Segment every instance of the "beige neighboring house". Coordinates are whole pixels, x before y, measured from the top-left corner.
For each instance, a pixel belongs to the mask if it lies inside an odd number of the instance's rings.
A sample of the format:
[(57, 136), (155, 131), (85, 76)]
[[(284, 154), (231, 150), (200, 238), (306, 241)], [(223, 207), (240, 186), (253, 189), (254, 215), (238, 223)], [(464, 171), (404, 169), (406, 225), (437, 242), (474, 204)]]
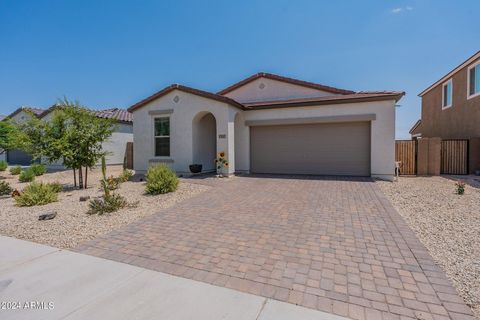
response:
[[(6, 161), (6, 151), (0, 148), (0, 161)], [(0, 115), (0, 121), (2, 121), (5, 117), (6, 116)]]
[(422, 100), (421, 119), (417, 121), (409, 131), (413, 138), (439, 138), (443, 140), (454, 139), (465, 139), (469, 140), (468, 152), (469, 168), (469, 172), (472, 173), (480, 169), (480, 56), (480, 50), (431, 85), (419, 94)]
[(229, 165), (226, 173), (338, 175), (355, 176), (369, 176), (392, 180), (394, 173), (395, 128), (395, 105), (405, 92), (390, 91), (356, 92), (266, 73), (258, 73), (216, 93), (212, 93), (176, 84), (167, 87), (128, 108), (133, 115), (134, 149), (134, 169), (139, 172), (145, 172), (151, 164), (165, 163), (181, 175), (188, 175), (190, 164), (202, 164), (204, 173), (216, 171), (214, 160), (218, 152), (225, 152)]
[[(127, 142), (133, 142), (133, 129), (132, 114), (125, 109), (111, 108), (112, 109), (98, 110), (94, 111), (97, 117), (107, 118), (115, 120), (116, 124), (115, 130), (109, 140), (105, 141), (102, 146), (104, 150), (110, 152), (106, 159), (108, 165), (114, 165), (123, 164), (125, 155)], [(40, 119), (48, 121), (53, 114), (52, 111), (57, 107), (53, 106), (47, 109), (24, 107), (19, 108), (11, 114), (6, 117), (20, 123), (27, 120), (32, 114)], [(9, 164), (29, 165), (32, 161), (32, 157), (26, 153), (20, 150), (9, 150), (6, 154), (6, 159)], [(58, 162), (49, 164), (49, 168), (63, 168), (62, 162)], [(41, 161), (46, 163), (46, 158)]]

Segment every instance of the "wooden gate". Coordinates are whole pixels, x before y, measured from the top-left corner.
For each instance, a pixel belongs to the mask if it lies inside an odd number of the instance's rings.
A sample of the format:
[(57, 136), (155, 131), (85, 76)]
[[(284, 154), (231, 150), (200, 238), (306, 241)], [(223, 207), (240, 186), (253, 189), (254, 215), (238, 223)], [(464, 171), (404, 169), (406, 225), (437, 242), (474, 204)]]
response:
[(417, 140), (396, 140), (395, 147), (395, 161), (400, 162), (400, 175), (416, 175), (417, 171)]
[(468, 174), (468, 140), (460, 139), (454, 140), (442, 140), (441, 145), (441, 174), (460, 174), (458, 175)]

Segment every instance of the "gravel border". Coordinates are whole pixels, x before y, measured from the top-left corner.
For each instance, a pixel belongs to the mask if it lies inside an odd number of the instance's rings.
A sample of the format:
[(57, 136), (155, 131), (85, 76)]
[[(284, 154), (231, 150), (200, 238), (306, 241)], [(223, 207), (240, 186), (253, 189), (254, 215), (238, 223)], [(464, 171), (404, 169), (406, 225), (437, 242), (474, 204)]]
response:
[[(89, 201), (83, 202), (78, 201), (81, 196), (88, 196), (92, 197), (101, 195), (99, 182), (101, 174), (99, 169), (95, 169), (89, 173), (89, 188), (85, 190), (75, 190), (65, 191), (59, 194), (59, 201), (42, 206), (28, 207), (17, 207), (13, 198), (6, 198), (0, 199), (0, 234), (66, 249), (72, 248), (83, 242), (124, 226), (136, 220), (158, 212), (179, 202), (197, 195), (210, 189), (210, 187), (198, 184), (189, 183), (181, 180), (178, 190), (172, 193), (154, 196), (144, 194), (145, 182), (127, 182), (122, 184), (117, 192), (125, 196), (130, 203), (138, 202), (137, 207), (125, 208), (113, 213), (101, 215), (87, 215)], [(67, 188), (72, 188), (73, 176), (72, 171), (61, 171), (47, 174), (37, 177), (36, 181), (51, 182), (55, 181), (62, 183)], [(12, 187), (22, 190), (28, 183), (18, 183), (18, 176), (12, 176), (7, 172), (0, 172), (0, 176), (5, 177)], [(53, 220), (43, 221), (38, 221), (38, 215), (54, 210), (58, 214)], [(108, 175), (118, 176), (122, 170), (122, 166), (110, 166), (107, 170)]]
[(477, 319), (480, 319), (480, 191), (472, 177), (462, 177), (468, 180), (464, 195), (455, 194), (455, 184), (457, 177), (400, 177), (397, 182), (376, 181), (377, 184), (429, 251), (436, 263), (440, 265), (452, 281), (459, 294), (472, 309)]

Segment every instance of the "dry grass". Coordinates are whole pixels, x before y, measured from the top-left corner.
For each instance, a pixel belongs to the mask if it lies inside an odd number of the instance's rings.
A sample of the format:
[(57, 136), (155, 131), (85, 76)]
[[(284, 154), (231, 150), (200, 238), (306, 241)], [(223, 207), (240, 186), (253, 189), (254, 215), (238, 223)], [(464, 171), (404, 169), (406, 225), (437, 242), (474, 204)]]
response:
[[(46, 174), (36, 178), (37, 181), (50, 182), (61, 182), (68, 190), (59, 194), (59, 201), (42, 206), (30, 207), (17, 207), (13, 198), (0, 199), (0, 234), (45, 244), (61, 248), (72, 248), (85, 241), (92, 239), (97, 236), (119, 228), (141, 218), (158, 212), (162, 209), (173, 205), (181, 201), (194, 196), (209, 189), (207, 186), (185, 182), (181, 182), (176, 192), (163, 195), (153, 196), (145, 195), (145, 182), (127, 182), (122, 184), (118, 192), (127, 198), (130, 203), (139, 202), (136, 207), (122, 209), (114, 213), (102, 215), (87, 215), (89, 201), (83, 202), (78, 201), (81, 196), (100, 196), (99, 183), (101, 173), (99, 168), (89, 172), (89, 188), (85, 190), (72, 190), (73, 176), (72, 171), (65, 171)], [(18, 182), (18, 176), (12, 176), (7, 172), (1, 172), (0, 176), (5, 177), (12, 187), (21, 190), (28, 184)], [(55, 210), (57, 214), (56, 219), (45, 221), (38, 221), (38, 215)], [(121, 166), (112, 166), (107, 168), (107, 174), (118, 176), (122, 170)]]
[(476, 188), (478, 182), (470, 178), (470, 184), (467, 184), (464, 196), (455, 193), (455, 180), (444, 177), (400, 177), (399, 181), (393, 183), (381, 181), (376, 182), (431, 254), (434, 259), (445, 271), (459, 293), (465, 301), (472, 309), (479, 320), (480, 318), (480, 189)]

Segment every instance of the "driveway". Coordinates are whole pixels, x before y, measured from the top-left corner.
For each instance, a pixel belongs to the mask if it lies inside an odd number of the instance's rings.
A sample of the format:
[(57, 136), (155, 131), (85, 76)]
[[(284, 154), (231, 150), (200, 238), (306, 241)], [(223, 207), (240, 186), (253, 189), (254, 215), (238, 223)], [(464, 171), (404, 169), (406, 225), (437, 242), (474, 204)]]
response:
[(441, 269), (437, 267), (426, 250), (371, 179), (302, 177), (246, 176), (227, 179), (192, 179), (188, 181), (211, 185), (210, 190), (170, 208), (78, 247), (77, 251), (138, 266), (299, 305), (356, 319), (432, 319), (471, 319), (470, 309), (461, 300)]

